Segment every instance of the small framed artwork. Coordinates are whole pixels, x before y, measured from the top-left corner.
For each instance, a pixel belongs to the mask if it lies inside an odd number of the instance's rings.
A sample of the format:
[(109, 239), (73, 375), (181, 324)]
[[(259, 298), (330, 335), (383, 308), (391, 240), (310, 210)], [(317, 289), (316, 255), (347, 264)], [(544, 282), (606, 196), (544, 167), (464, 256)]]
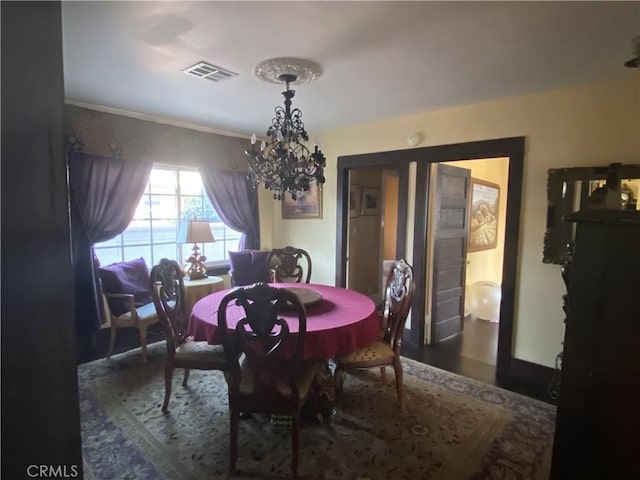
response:
[(297, 195), (297, 199), (293, 200), (289, 192), (285, 192), (282, 202), (282, 219), (299, 219), (322, 218), (322, 185), (318, 185), (315, 181), (310, 184), (310, 190)]
[(499, 185), (482, 180), (471, 178), (471, 206), (469, 228), (468, 252), (472, 252), (496, 248), (497, 244), (499, 206), (499, 197), (500, 189)]
[(360, 216), (361, 208), (361, 187), (355, 183), (350, 186), (349, 192), (350, 218), (354, 218)]
[(380, 201), (381, 202), (380, 188), (366, 187), (362, 187), (362, 215), (380, 215), (381, 209)]

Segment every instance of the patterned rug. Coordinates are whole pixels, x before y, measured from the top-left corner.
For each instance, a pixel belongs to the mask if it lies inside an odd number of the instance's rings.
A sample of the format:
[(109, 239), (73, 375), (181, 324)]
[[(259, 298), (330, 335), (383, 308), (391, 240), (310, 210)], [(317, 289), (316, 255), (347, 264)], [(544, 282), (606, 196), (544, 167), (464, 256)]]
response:
[[(381, 383), (379, 371), (374, 370), (349, 374), (345, 380), (343, 415), (338, 419), (325, 424), (304, 423), (301, 431), (299, 476), (306, 479), (408, 479), (545, 479), (549, 477), (556, 407), (403, 358), (405, 409), (398, 411), (392, 369), (387, 369), (387, 386)], [(192, 371), (187, 389), (182, 387), (182, 371), (175, 371), (169, 415), (162, 415), (160, 408), (164, 393), (163, 371), (165, 356), (164, 343), (150, 345), (147, 364), (141, 364), (139, 349), (78, 367), (85, 479), (228, 479), (228, 408), (226, 386), (221, 372)], [(290, 432), (273, 424), (269, 417), (256, 416), (241, 421), (239, 439), (238, 478), (290, 478)]]

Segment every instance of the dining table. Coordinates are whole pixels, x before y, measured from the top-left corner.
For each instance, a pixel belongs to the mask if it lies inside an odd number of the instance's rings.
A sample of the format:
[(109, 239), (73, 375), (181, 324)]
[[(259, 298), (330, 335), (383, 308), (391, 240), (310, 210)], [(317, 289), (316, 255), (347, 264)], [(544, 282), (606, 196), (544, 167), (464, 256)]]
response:
[[(372, 299), (361, 293), (341, 287), (317, 284), (291, 283), (269, 283), (272, 287), (290, 289), (297, 293), (305, 305), (307, 317), (307, 328), (303, 352), (304, 359), (330, 359), (341, 353), (347, 353), (366, 346), (378, 338), (379, 332), (379, 321), (376, 306)], [(194, 304), (190, 318), (188, 331), (195, 341), (205, 341), (211, 344), (221, 344), (221, 339), (217, 327), (218, 308), (222, 300), (231, 289), (227, 289), (205, 296)], [(231, 301), (227, 307), (227, 327), (229, 331), (234, 331), (238, 321), (245, 317), (244, 309)], [(278, 315), (288, 321), (291, 336), (298, 333), (298, 318), (296, 312), (282, 309)]]

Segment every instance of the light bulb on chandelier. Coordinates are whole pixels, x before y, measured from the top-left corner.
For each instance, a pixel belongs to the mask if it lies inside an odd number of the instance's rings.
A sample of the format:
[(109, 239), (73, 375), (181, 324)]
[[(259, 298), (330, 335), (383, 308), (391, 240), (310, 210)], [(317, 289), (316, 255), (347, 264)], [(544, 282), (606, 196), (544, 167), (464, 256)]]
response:
[[(260, 63), (254, 70), (259, 78), (273, 83), (274, 79), (286, 85), (286, 90), (281, 94), (285, 97), (284, 108), (278, 105), (275, 109), (275, 116), (267, 131), (268, 140), (261, 142), (259, 150), (256, 146), (257, 139), (254, 133), (251, 138), (251, 149), (245, 152), (249, 163), (249, 176), (254, 187), (262, 183), (267, 190), (274, 190), (274, 199), (282, 200), (286, 191), (290, 192), (292, 199), (296, 200), (299, 194), (309, 191), (311, 182), (325, 183), (324, 170), (326, 159), (316, 142), (312, 152), (305, 144), (310, 140), (301, 119), (303, 113), (297, 108), (291, 109), (291, 101), (295, 94), (289, 85), (302, 81), (309, 81), (318, 77), (321, 73), (320, 67), (315, 63), (298, 59), (284, 58), (282, 59), (271, 59)], [(287, 68), (289, 72), (281, 73)]]

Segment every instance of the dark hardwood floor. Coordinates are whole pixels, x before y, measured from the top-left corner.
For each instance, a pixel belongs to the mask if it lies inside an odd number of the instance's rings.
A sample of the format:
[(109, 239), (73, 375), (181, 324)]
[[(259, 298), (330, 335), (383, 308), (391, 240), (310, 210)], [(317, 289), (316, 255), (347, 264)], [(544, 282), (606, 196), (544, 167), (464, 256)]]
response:
[(519, 378), (499, 378), (496, 374), (496, 364), (498, 329), (498, 324), (468, 317), (465, 320), (464, 333), (434, 345), (427, 345), (418, 350), (406, 345), (402, 346), (402, 354), (411, 359), (488, 384), (507, 389), (551, 404), (555, 403), (548, 395), (546, 387)]

